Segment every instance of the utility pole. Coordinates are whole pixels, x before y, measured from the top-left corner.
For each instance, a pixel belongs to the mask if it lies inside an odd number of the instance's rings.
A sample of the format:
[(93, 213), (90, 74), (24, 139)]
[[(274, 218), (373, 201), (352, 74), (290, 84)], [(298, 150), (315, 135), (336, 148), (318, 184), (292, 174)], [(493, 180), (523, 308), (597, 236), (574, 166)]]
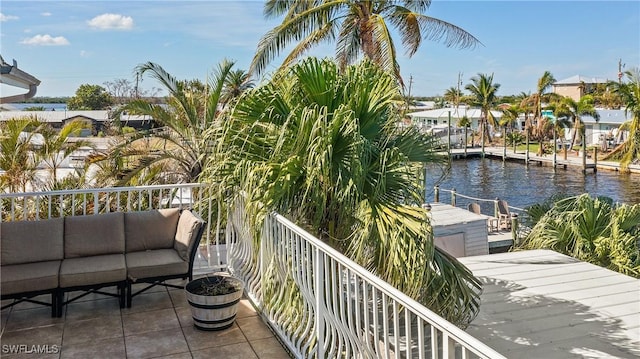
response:
[(620, 85), (623, 75), (622, 70), (625, 66), (627, 64), (623, 64), (621, 59), (619, 59), (618, 66), (618, 78)]
[(460, 107), (459, 106), (460, 100), (460, 88), (462, 84), (462, 72), (459, 72), (458, 75), (457, 87), (456, 96), (456, 108)]
[(136, 73), (136, 77), (135, 94), (135, 98), (138, 99), (139, 97), (139, 88), (138, 90), (139, 82), (139, 78), (140, 74), (138, 73)]
[(411, 98), (411, 89), (413, 81), (413, 77), (411, 73), (410, 76), (409, 81), (408, 92), (406, 98), (406, 112), (405, 112), (406, 114), (409, 110)]

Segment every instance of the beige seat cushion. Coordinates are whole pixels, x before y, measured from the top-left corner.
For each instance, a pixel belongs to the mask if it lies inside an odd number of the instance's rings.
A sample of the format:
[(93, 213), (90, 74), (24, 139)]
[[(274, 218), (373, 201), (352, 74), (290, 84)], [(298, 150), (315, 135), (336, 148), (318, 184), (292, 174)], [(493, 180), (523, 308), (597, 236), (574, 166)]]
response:
[(2, 266), (27, 263), (59, 260), (63, 260), (64, 240), (64, 218), (57, 218), (48, 220), (30, 221), (4, 222), (0, 225), (0, 231), (1, 253), (0, 262)]
[(196, 237), (200, 229), (205, 223), (188, 210), (183, 210), (180, 216), (175, 237), (174, 248), (182, 258), (183, 260), (187, 261), (189, 260), (188, 255), (195, 244)]
[(64, 247), (65, 259), (70, 258), (112, 254), (123, 254), (125, 249), (124, 216), (123, 212), (114, 212), (112, 213), (84, 216), (73, 216), (65, 217), (64, 240)]
[(188, 272), (189, 267), (188, 262), (183, 260), (174, 249), (160, 249), (155, 250), (127, 253), (126, 257), (128, 277), (132, 280), (157, 277), (171, 275), (184, 274)]
[(61, 261), (46, 261), (33, 263), (12, 265), (3, 265), (1, 269), (1, 281), (0, 292), (4, 295), (27, 292), (53, 289), (58, 287), (58, 277)]
[(126, 252), (132, 252), (156, 249), (160, 249), (173, 248), (173, 243), (175, 236), (178, 220), (180, 216), (180, 211), (177, 207), (172, 209), (163, 209), (150, 211), (132, 212), (125, 213), (125, 224)]
[(123, 281), (126, 280), (126, 264), (124, 254), (112, 254), (107, 255), (73, 258), (63, 260), (60, 270), (60, 287), (65, 288), (77, 286), (83, 286)]

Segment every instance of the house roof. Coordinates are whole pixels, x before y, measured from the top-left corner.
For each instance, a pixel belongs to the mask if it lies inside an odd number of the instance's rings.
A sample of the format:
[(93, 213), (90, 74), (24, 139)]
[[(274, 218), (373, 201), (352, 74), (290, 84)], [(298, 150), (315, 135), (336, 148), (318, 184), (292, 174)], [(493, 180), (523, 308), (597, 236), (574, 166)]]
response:
[[(599, 124), (603, 124), (620, 125), (626, 122), (631, 120), (633, 116), (631, 112), (625, 114), (625, 110), (617, 110), (595, 109), (600, 118), (598, 122)], [(583, 122), (592, 124), (597, 122), (592, 116), (585, 115), (587, 116), (580, 116)]]
[(589, 77), (580, 75), (575, 75), (568, 78), (555, 82), (553, 85), (572, 85), (584, 83), (586, 84), (605, 83), (609, 81), (606, 79), (593, 77)]
[[(452, 118), (460, 118), (466, 116), (470, 119), (477, 119), (481, 118), (481, 110), (476, 108), (465, 108), (461, 107), (457, 108), (445, 108), (430, 110), (408, 113), (407, 115), (413, 118), (417, 118), (444, 119), (448, 117), (450, 111)], [(502, 112), (493, 110), (491, 112), (495, 118), (502, 118)]]
[[(86, 110), (72, 111), (68, 110), (66, 111), (0, 111), (0, 121), (7, 121), (14, 118), (35, 117), (42, 122), (57, 123), (61, 123), (73, 118), (82, 117), (99, 122), (108, 121), (110, 118), (108, 110)], [(123, 115), (121, 117), (121, 121), (146, 121), (150, 119), (150, 117), (141, 115)]]

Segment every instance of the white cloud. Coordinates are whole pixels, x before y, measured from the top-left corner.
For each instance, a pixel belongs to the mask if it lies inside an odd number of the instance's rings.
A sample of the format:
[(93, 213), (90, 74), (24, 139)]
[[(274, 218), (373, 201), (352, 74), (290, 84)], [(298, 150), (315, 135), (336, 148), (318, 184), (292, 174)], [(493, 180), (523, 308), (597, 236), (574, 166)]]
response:
[(25, 39), (21, 42), (22, 44), (38, 46), (61, 46), (68, 45), (71, 43), (67, 39), (62, 36), (53, 37), (48, 34), (42, 35), (38, 34), (30, 38)]
[(15, 20), (19, 19), (19, 17), (10, 15), (6, 15), (2, 13), (0, 13), (0, 22), (10, 21), (11, 20)]
[(47, 17), (52, 15), (52, 13), (48, 12), (43, 12), (39, 15)]
[(90, 57), (90, 53), (84, 50), (81, 50), (80, 52), (80, 56), (86, 58), (86, 57)]
[(95, 17), (87, 22), (90, 27), (103, 30), (109, 30), (113, 29), (118, 30), (129, 30), (133, 28), (134, 23), (132, 17), (115, 14), (106, 13)]

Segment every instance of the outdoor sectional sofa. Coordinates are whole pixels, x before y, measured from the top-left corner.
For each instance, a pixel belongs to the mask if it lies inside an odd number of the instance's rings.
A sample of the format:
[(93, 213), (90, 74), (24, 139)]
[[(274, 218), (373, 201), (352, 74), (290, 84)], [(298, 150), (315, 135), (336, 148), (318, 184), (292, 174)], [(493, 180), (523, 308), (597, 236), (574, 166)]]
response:
[[(138, 212), (120, 212), (83, 216), (72, 216), (44, 220), (5, 222), (0, 225), (0, 244), (1, 248), (0, 267), (0, 292), (2, 299), (17, 299), (5, 308), (24, 300), (52, 306), (52, 316), (61, 316), (63, 306), (91, 292), (119, 297), (121, 307), (132, 305), (132, 297), (157, 284), (175, 286), (164, 282), (169, 279), (180, 278), (192, 278), (193, 264), (197, 250), (205, 225), (204, 221), (189, 210), (173, 208)], [(51, 304), (31, 299), (40, 294), (51, 294)], [(146, 288), (133, 293), (132, 284), (140, 282), (149, 283)], [(85, 291), (78, 296), (64, 300), (64, 294), (73, 291)], [(104, 292), (99, 289), (112, 286), (117, 287), (117, 293)]]

